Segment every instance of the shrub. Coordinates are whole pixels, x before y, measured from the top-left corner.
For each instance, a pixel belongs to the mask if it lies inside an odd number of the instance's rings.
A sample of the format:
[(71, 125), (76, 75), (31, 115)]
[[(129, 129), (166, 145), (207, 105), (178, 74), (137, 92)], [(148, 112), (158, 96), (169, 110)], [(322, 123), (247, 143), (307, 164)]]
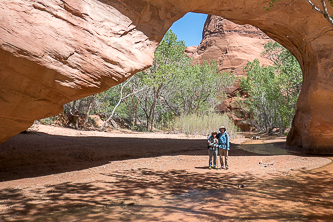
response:
[(187, 134), (208, 135), (212, 132), (218, 130), (220, 126), (225, 126), (230, 137), (231, 138), (235, 137), (237, 132), (240, 131), (230, 118), (225, 114), (209, 113), (207, 114), (198, 114), (184, 115), (177, 117), (172, 121), (168, 125), (169, 131), (174, 132), (179, 132)]
[(55, 116), (51, 116), (53, 117), (49, 117), (42, 119), (40, 119), (40, 122), (44, 125), (51, 125), (55, 122), (56, 118)]

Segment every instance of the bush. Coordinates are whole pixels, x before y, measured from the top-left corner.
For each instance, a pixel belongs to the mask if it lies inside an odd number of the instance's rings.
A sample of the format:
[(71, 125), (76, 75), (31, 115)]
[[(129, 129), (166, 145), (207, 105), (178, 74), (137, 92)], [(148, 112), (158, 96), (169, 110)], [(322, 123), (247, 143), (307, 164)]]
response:
[(187, 134), (200, 135), (210, 135), (214, 131), (218, 131), (220, 126), (225, 126), (230, 137), (231, 138), (235, 137), (237, 132), (239, 131), (238, 127), (234, 124), (232, 120), (225, 114), (209, 113), (207, 114), (198, 114), (184, 115), (177, 117), (172, 121), (168, 125), (169, 131), (174, 132), (179, 132)]
[(49, 117), (42, 119), (40, 119), (40, 122), (44, 125), (51, 125), (55, 122), (56, 118), (55, 116), (51, 116), (53, 117)]

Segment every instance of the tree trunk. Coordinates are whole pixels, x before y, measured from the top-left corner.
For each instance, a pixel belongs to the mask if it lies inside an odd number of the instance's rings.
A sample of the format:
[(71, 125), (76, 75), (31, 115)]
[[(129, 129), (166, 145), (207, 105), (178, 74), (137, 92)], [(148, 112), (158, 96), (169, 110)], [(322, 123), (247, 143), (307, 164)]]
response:
[[(117, 107), (120, 105), (121, 101), (139, 92), (143, 90), (144, 88), (141, 89), (137, 91), (133, 92), (129, 94), (124, 97), (123, 96), (123, 90), (125, 86), (130, 80), (126, 81), (128, 82), (123, 83), (120, 91), (120, 98), (118, 102), (114, 108), (110, 116), (103, 124), (100, 129), (102, 131), (105, 126), (107, 122), (111, 120)], [(116, 126), (117, 128), (117, 124), (115, 124)]]
[(90, 112), (92, 108), (94, 101), (96, 97), (96, 93), (95, 95), (93, 95), (89, 104), (85, 119), (84, 124), (84, 130), (86, 130), (86, 125), (88, 121)]
[(123, 98), (122, 97), (122, 93), (121, 91), (121, 95), (120, 99), (114, 108), (111, 114), (108, 119), (104, 122), (100, 129), (102, 131), (105, 126), (107, 122), (111, 120), (117, 107), (119, 106)]

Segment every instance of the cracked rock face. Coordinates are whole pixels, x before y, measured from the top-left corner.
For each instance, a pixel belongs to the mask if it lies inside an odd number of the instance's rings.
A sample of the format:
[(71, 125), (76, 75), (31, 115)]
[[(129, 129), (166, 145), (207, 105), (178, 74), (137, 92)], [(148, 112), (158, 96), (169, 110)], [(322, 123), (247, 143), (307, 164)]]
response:
[(70, 101), (103, 91), (124, 81), (137, 72), (151, 66), (154, 51), (165, 33), (174, 22), (190, 11), (221, 16), (238, 24), (250, 24), (259, 28), (269, 36), (289, 49), (298, 58), (304, 74), (304, 81), (292, 130), (288, 137), (288, 144), (302, 147), (306, 152), (319, 153), (332, 153), (333, 149), (333, 91), (333, 66), (332, 62), (333, 32), (329, 22), (306, 2), (302, 0), (277, 2), (269, 12), (263, 10), (268, 4), (267, 0), (234, 1), (228, 0), (135, 0), (14, 0), (2, 0), (0, 6), (0, 143), (29, 127), (35, 119), (44, 118), (59, 113), (62, 109), (62, 105)]

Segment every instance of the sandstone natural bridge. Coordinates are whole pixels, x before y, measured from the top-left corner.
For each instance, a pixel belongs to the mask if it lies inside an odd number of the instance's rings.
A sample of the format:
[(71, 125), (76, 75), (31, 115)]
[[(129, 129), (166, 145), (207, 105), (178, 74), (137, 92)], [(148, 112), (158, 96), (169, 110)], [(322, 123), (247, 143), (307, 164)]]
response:
[[(288, 144), (302, 147), (304, 152), (317, 153), (333, 153), (333, 36), (332, 25), (323, 15), (319, 13), (305, 0), (280, 0), (268, 12), (263, 8), (269, 5), (269, 0), (127, 0), (0, 0), (0, 144), (27, 128), (36, 120), (60, 113), (64, 104), (76, 99), (104, 91), (110, 87), (119, 84), (137, 72), (150, 66), (153, 60), (154, 51), (170, 26), (188, 12), (195, 12), (218, 15), (240, 24), (250, 24), (259, 28), (292, 52), (297, 58), (303, 70), (304, 80), (292, 129), (287, 140)], [(320, 0), (312, 1), (320, 6)], [(332, 10), (328, 13), (333, 14)]]

